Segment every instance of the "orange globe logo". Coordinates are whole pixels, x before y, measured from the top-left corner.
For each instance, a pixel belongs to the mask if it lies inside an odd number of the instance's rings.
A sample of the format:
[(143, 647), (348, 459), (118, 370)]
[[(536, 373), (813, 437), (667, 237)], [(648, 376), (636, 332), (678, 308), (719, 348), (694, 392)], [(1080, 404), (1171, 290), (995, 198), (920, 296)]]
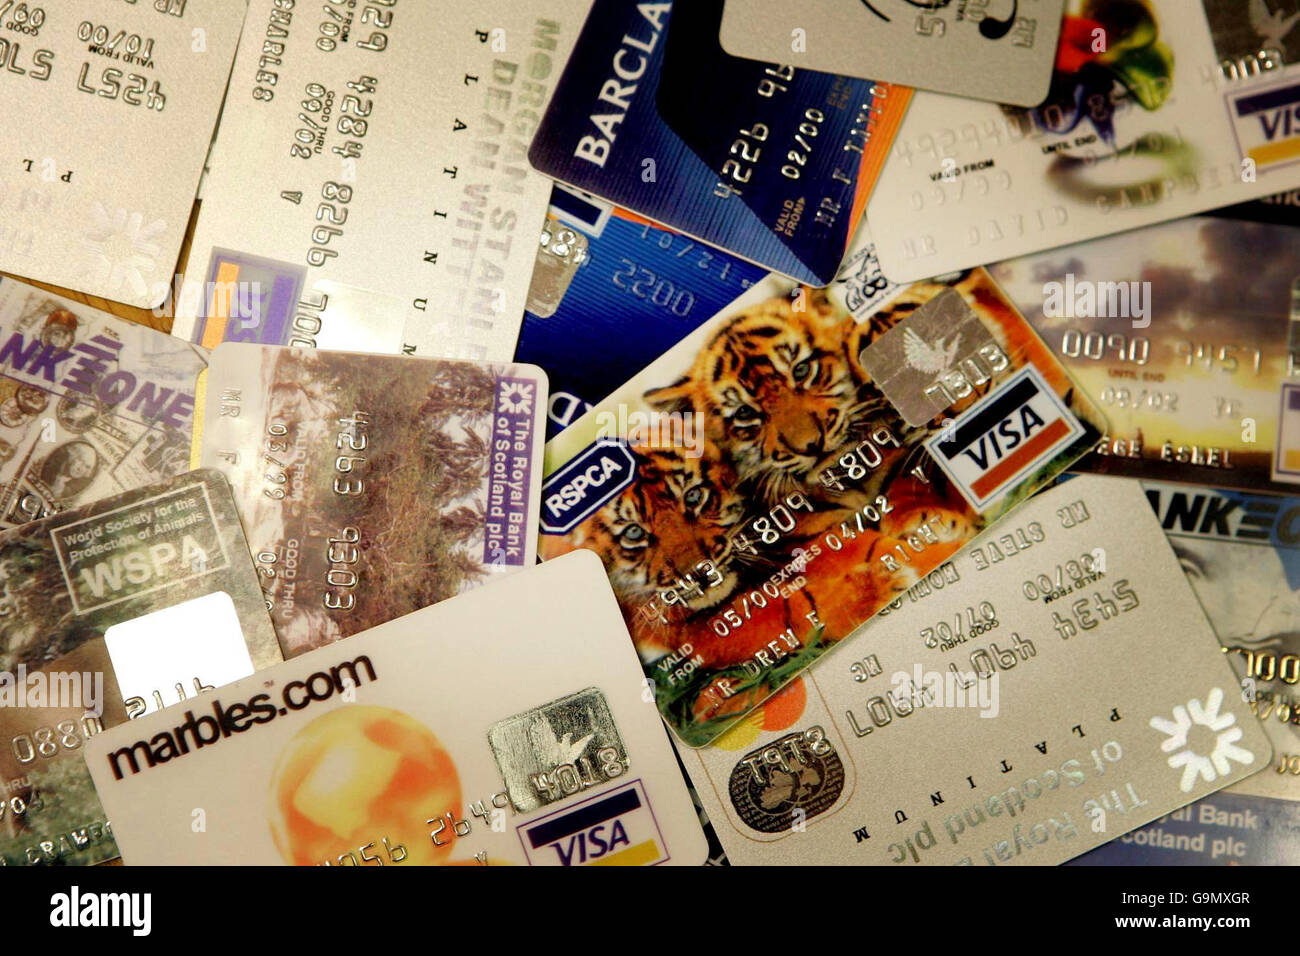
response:
[(389, 708), (351, 705), (321, 715), (299, 730), (286, 747), (273, 773), (270, 796), (270, 828), (281, 857), (291, 865), (337, 864), (350, 853), (358, 864), (374, 865), (373, 860), (420, 865), (444, 864), (453, 846), (433, 846), (425, 821), (452, 811), (459, 815), (461, 795), (457, 771), (449, 754), (430, 730), (404, 713)]

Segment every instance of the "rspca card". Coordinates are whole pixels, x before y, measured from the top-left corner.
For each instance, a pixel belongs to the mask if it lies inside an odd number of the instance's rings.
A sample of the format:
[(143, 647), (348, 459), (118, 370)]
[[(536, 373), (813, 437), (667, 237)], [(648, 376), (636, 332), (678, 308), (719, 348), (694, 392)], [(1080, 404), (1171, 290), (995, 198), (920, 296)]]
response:
[(860, 286), (817, 291), (771, 275), (704, 324), (547, 444), (540, 554), (545, 559), (577, 549), (594, 550), (603, 560), (664, 718), (689, 747), (710, 742), (1084, 453), (1105, 433), (1105, 421), (982, 269), (893, 291), (885, 305), (858, 317), (841, 302), (859, 298)]
[[(128, 864), (557, 866), (698, 865), (705, 860), (706, 842), (666, 735), (653, 707), (643, 701), (640, 669), (620, 633), (624, 628), (598, 561), (586, 554), (539, 566), (469, 594), (403, 617), (223, 689), (199, 702), (173, 707), (93, 740), (85, 757)], [(193, 825), (201, 806), (205, 827)]]
[(172, 333), (210, 348), (225, 341), (504, 361), (513, 354), (552, 184), (528, 166), (527, 146), (589, 6), (589, 0), (553, 0), (542, 8), (495, 0), (466, 5), (367, 0), (310, 7), (273, 0), (252, 0), (232, 78)]
[(1287, 382), (1300, 366), (1300, 339), (1293, 283), (1300, 274), (1300, 233), (1286, 226), (1199, 216), (989, 266), (990, 272), (1067, 368), (1106, 413), (1112, 428), (1094, 451), (1071, 467), (1077, 470), (1289, 494), (1300, 488), (1300, 412), (1290, 409)]
[(680, 754), (732, 864), (1049, 865), (1060, 863), (1269, 766), (1271, 749), (1136, 482), (1087, 476), (1043, 492), (981, 539), (967, 544), (890, 601), (880, 617), (848, 638), (838, 654), (812, 669), (707, 748)]
[(1065, 0), (999, 0), (956, 5), (910, 3), (905, 0), (865, 0), (860, 5), (824, 0), (806, 0), (796, 6), (779, 0), (727, 0), (721, 27), (721, 44), (732, 55), (768, 61), (788, 62), (811, 69), (871, 78), (954, 95), (1030, 107), (1039, 105), (1049, 92)]
[(13, 527), (57, 512), (164, 480), (189, 469), (189, 438), (193, 422), (196, 378), (207, 365), (206, 351), (149, 328), (19, 282), (0, 279), (0, 529)]
[(680, 232), (807, 283), (821, 287), (833, 280), (907, 103), (910, 90), (858, 79), (739, 59), (725, 54), (717, 42), (722, 0), (694, 0), (690, 3), (636, 3), (631, 0), (597, 0), (528, 155), (538, 170)]
[(1029, 110), (928, 93), (916, 94), (867, 209), (883, 272), (893, 282), (905, 282), (1191, 215), (1300, 186), (1300, 125), (1292, 128), (1294, 108), (1300, 103), (1300, 71), (1277, 52), (1276, 40), (1293, 32), (1278, 14), (1260, 26), (1249, 44), (1243, 37), (1243, 5), (1237, 0), (1137, 0), (1109, 4), (1069, 0), (1051, 90), (1044, 103)]
[(44, 4), (0, 2), (0, 56), (3, 60), (4, 99), (22, 120), (0, 146), (0, 270), (144, 309), (159, 305), (170, 288), (243, 21), (243, 5), (222, 0), (123, 3), (112, 0), (63, 0)]
[(559, 229), (570, 229), (586, 238), (585, 255), (561, 296), (546, 315), (526, 312), (514, 360), (545, 367), (550, 384), (547, 422), (549, 439), (767, 274), (766, 270), (605, 203), (557, 186), (552, 195), (551, 214)]
[(500, 365), (226, 343), (214, 350), (207, 385), (201, 462), (224, 473), (231, 482), (283, 653), (287, 659), (475, 587), (495, 576), (530, 567), (535, 561), (547, 384), (544, 372), (531, 365)]
[(207, 691), (282, 660), (227, 483), (217, 472), (198, 471), (105, 499), (0, 533), (0, 730), (9, 743), (0, 754), (5, 796), (0, 805), (0, 854), (5, 864), (92, 864), (117, 857), (110, 820), (98, 802), (82, 757), (87, 741), (105, 729)]

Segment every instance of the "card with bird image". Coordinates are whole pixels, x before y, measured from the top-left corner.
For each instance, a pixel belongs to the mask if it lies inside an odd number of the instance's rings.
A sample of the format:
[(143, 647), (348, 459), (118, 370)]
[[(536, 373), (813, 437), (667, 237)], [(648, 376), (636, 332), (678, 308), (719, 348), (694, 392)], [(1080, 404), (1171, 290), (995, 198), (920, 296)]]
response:
[(1268, 771), (1272, 744), (1253, 712), (1137, 481), (1087, 475), (1038, 494), (981, 541), (970, 542), (892, 601), (878, 618), (846, 640), (843, 649), (805, 674), (706, 749), (682, 751), (682, 759), (730, 860), (735, 864), (1056, 865), (1209, 795)]
[(893, 291), (883, 306), (854, 315), (841, 300), (855, 299), (768, 276), (548, 443), (541, 511), (543, 559), (584, 547), (601, 555), (666, 722), (691, 747), (708, 743), (1093, 446), (1107, 428), (1103, 418), (985, 272), (977, 270)]
[(541, 172), (671, 228), (788, 276), (822, 287), (831, 281), (840, 265), (910, 96), (909, 88), (737, 58), (724, 53), (717, 39), (723, 0), (647, 3), (630, 0), (597, 0), (530, 149), (530, 161)]
[(1028, 110), (931, 93), (916, 94), (868, 205), (867, 218), (880, 242), (877, 250), (884, 274), (894, 282), (905, 282), (1171, 220), (1300, 187), (1300, 131), (1293, 114), (1300, 103), (1300, 71), (1284, 50), (1296, 28), (1292, 2), (1220, 0), (1069, 0), (1066, 10), (1051, 89), (1044, 103)]
[(208, 376), (200, 460), (229, 477), (284, 655), (286, 659), (476, 587), (491, 578), (530, 566), (535, 562), (547, 381), (541, 369), (524, 364), (498, 364), (224, 343), (214, 350)]
[(5, 865), (95, 864), (118, 856), (110, 823), (97, 799), (83, 760), (84, 744), (97, 733), (180, 700), (192, 698), (282, 660), (227, 481), (217, 472), (201, 469), (0, 532), (0, 728), (7, 743), (0, 754), (3, 794), (0, 800), (0, 857)]
[(165, 479), (189, 470), (189, 437), (193, 426), (196, 378), (207, 365), (207, 351), (158, 331), (20, 282), (0, 279), (0, 530)]
[(410, 614), (225, 688), (206, 701), (180, 705), (98, 737), (87, 750), (86, 764), (110, 816), (127, 864), (554, 866), (700, 865), (707, 855), (706, 841), (662, 723), (644, 696), (641, 673), (599, 561), (590, 555), (572, 555)]

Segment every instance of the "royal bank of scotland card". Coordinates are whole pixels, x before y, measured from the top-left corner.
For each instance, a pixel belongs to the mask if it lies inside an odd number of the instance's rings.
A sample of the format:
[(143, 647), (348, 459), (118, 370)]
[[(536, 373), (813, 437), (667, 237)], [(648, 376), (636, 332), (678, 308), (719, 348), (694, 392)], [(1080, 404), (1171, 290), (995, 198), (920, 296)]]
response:
[(337, 1), (294, 8), (280, 0), (252, 0), (233, 72), (173, 332), (208, 347), (228, 341), (426, 355), (481, 360), (509, 360), (514, 348), (552, 184), (528, 166), (527, 146), (588, 8), (590, 0), (560, 0), (541, 6), (494, 0), (470, 5), (386, 0)]
[(778, 272), (821, 287), (831, 281), (840, 265), (910, 96), (910, 89), (781, 65), (742, 60), (724, 53), (717, 40), (722, 0), (643, 4), (627, 0), (597, 0), (529, 153), (533, 165), (547, 175)]
[(726, 0), (720, 35), (723, 48), (735, 56), (791, 63), (811, 69), (860, 76), (961, 96), (1031, 107), (1039, 105), (1047, 94), (1052, 75), (1065, 0), (996, 0), (948, 6), (944, 3), (912, 3), (907, 0), (864, 0), (860, 5), (821, 0), (794, 5), (780, 0)]
[(243, 21), (243, 5), (222, 0), (124, 3), (111, 0), (65, 0), (43, 4), (0, 2), (0, 49), (4, 56), (3, 99), (21, 112), (22, 122), (0, 145), (0, 269), (146, 309), (161, 302), (170, 287)]
[[(129, 864), (458, 865), (699, 865), (707, 855), (705, 839), (660, 720), (643, 698), (640, 672), (598, 561), (586, 554), (543, 565), (435, 607), (427, 608), (233, 685), (204, 700), (172, 708), (96, 739), (87, 750), (87, 762)], [(197, 805), (206, 811), (206, 832), (191, 826)]]
[(1300, 182), (1300, 126), (1293, 126), (1293, 111), (1300, 102), (1300, 71), (1278, 45), (1295, 32), (1282, 4), (1271, 14), (1250, 16), (1238, 0), (1123, 0), (1069, 0), (1051, 90), (1045, 103), (1029, 111), (930, 93), (916, 95), (867, 209), (884, 273), (896, 283), (1023, 255), (1064, 244), (1161, 222), (1295, 188)]
[(165, 334), (10, 279), (0, 281), (0, 529), (12, 527), (47, 515), (156, 482), (188, 470), (196, 378), (206, 366), (206, 351)]
[(878, 620), (857, 632), (837, 652), (708, 748), (681, 755), (732, 863), (1057, 864), (1269, 766), (1271, 749), (1137, 482), (1088, 476), (1044, 493), (895, 598)]
[(0, 730), (6, 743), (0, 755), (4, 802), (0, 802), (0, 854), (5, 864), (90, 864), (117, 857), (110, 821), (98, 802), (82, 757), (87, 740), (104, 729), (198, 695), (282, 660), (227, 483), (219, 473), (197, 470), (0, 533)]
[(431, 604), (535, 563), (547, 386), (545, 374), (536, 367), (227, 343), (215, 349), (208, 377), (201, 461), (229, 477), (286, 659)]
[(775, 276), (764, 279), (548, 443), (541, 521), (543, 558), (585, 548), (601, 555), (667, 722), (691, 747), (708, 743), (1097, 442), (1105, 421), (982, 269), (893, 291), (881, 308), (864, 306), (869, 255), (834, 293), (800, 287)]

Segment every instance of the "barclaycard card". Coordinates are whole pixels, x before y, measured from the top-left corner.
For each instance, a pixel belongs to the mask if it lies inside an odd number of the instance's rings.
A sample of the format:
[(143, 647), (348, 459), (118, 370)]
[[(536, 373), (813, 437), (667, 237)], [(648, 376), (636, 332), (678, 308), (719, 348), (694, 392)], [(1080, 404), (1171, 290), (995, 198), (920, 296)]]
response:
[(972, 98), (1036, 107), (1048, 95), (1065, 0), (986, 0), (949, 7), (946, 3), (915, 3), (908, 0), (865, 0), (859, 5), (826, 0), (804, 0), (796, 6), (782, 0), (726, 0), (719, 39), (729, 54), (769, 61), (793, 61), (801, 67), (856, 76), (869, 76), (885, 81)]
[(690, 747), (707, 744), (1097, 442), (1106, 423), (982, 269), (896, 291), (886, 307), (859, 321), (826, 293), (769, 276), (547, 444), (540, 553), (546, 558), (584, 547), (601, 555), (666, 721)]
[[(706, 841), (656, 711), (642, 700), (640, 671), (619, 632), (625, 630), (596, 559), (575, 555), (406, 616), (221, 690), (201, 705), (174, 707), (93, 740), (85, 758), (129, 864), (466, 865), (610, 865), (701, 864), (706, 856)], [(206, 831), (192, 827), (194, 807), (204, 808)]]
[(849, 638), (837, 656), (808, 672), (710, 747), (681, 755), (732, 863), (1055, 865), (1268, 766), (1271, 749), (1136, 482), (1087, 476), (1034, 497), (981, 542), (966, 546), (890, 603), (881, 617)]
[(243, 17), (243, 5), (225, 0), (157, 0), (132, 5), (110, 0), (69, 0), (40, 4), (0, 1), (0, 59), (4, 65), (4, 99), (19, 126), (0, 147), (0, 269), (144, 309), (164, 300), (182, 247), (208, 143), (217, 120)]
[(1069, 0), (1051, 91), (1044, 104), (1029, 111), (930, 93), (916, 95), (866, 211), (885, 275), (898, 283), (1182, 217), (1300, 186), (1300, 125), (1292, 130), (1292, 112), (1300, 102), (1300, 67), (1277, 53), (1274, 42), (1287, 25), (1260, 28), (1252, 42), (1242, 47), (1243, 3), (1233, 0)]
[(471, 5), (363, 0), (294, 10), (282, 0), (252, 0), (227, 100), (172, 332), (208, 347), (228, 341), (508, 361), (515, 345), (551, 184), (527, 165), (528, 144), (590, 0), (552, 0), (543, 11), (506, 0), (482, 0)]
[(768, 273), (764, 269), (602, 202), (557, 186), (552, 195), (551, 213), (560, 228), (574, 229), (586, 239), (585, 258), (574, 272), (565, 290), (545, 317), (530, 310), (525, 317), (514, 359), (546, 368), (549, 379), (548, 438), (553, 436)]
[(231, 482), (285, 658), (364, 630), (535, 563), (547, 384), (543, 371), (528, 365), (499, 365), (226, 343), (214, 350), (208, 378), (201, 462), (224, 472)]
[(206, 352), (169, 335), (12, 280), (0, 280), (0, 529), (12, 527), (72, 507), (157, 482), (187, 470), (196, 378), (206, 366)]
[(0, 731), (7, 743), (0, 755), (4, 789), (0, 803), (0, 856), (5, 864), (92, 864), (118, 856), (111, 827), (95, 795), (82, 755), (86, 741), (102, 730), (245, 676), (281, 660), (228, 485), (220, 474), (207, 470), (188, 473), (0, 533)]
[(597, 0), (528, 155), (534, 166), (545, 174), (778, 272), (821, 287), (835, 276), (910, 95), (910, 90), (857, 79), (738, 59), (723, 52), (717, 40), (723, 0), (692, 0), (688, 3), (637, 3), (632, 0)]
[(1300, 324), (1300, 233), (1290, 227), (1204, 217), (1166, 224), (990, 266), (990, 272), (1089, 395), (1101, 405), (1112, 425), (1096, 452), (1072, 466), (1079, 470), (1288, 493), (1300, 491), (1300, 436), (1292, 426), (1299, 414), (1288, 407), (1284, 384), (1300, 367), (1300, 337), (1289, 331)]

